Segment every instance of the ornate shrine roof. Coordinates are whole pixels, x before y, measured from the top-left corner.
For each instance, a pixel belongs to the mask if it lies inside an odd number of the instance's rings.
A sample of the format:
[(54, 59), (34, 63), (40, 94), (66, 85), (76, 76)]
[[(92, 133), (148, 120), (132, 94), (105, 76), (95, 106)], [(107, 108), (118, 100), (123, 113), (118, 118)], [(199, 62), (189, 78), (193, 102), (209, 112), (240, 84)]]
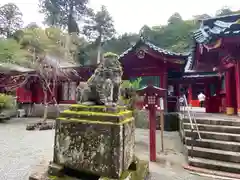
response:
[(142, 37), (140, 37), (140, 40), (135, 43), (135, 44), (125, 51), (119, 56), (119, 60), (120, 59), (124, 58), (127, 54), (135, 50), (135, 49), (139, 44), (143, 44), (145, 45), (152, 50), (163, 55), (168, 56), (172, 56), (180, 58), (184, 60), (186, 59), (189, 54), (187, 53), (178, 53), (172, 52), (168, 50), (163, 49), (149, 42)]
[(189, 57), (185, 66), (184, 72), (196, 72), (193, 68), (194, 63), (195, 59), (196, 50), (198, 44), (203, 51), (206, 47), (207, 51), (220, 47), (222, 40), (221, 38), (228, 37), (234, 37), (239, 36), (240, 38), (240, 14), (235, 14), (233, 15), (223, 16), (212, 18), (201, 20), (201, 24), (199, 28), (199, 29), (194, 32), (193, 33), (193, 40), (195, 41), (194, 46), (191, 51), (191, 53)]
[(236, 36), (240, 36), (240, 14), (234, 14), (236, 15), (232, 15), (224, 16), (202, 20), (202, 23), (199, 29), (193, 33), (193, 36), (197, 43), (203, 44), (207, 44), (212, 42), (212, 41), (216, 40), (220, 37), (227, 37)]

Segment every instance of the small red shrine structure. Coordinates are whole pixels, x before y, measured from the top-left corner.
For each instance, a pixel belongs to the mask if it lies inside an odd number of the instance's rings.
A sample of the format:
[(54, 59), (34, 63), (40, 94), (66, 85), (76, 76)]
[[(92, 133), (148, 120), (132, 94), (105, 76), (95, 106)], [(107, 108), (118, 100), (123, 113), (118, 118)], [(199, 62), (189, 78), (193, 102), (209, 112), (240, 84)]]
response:
[[(149, 125), (150, 129), (149, 136), (150, 140), (149, 138), (150, 145), (149, 143), (150, 149), (150, 161), (156, 162), (156, 109), (161, 110), (159, 98), (165, 98), (166, 94), (166, 89), (159, 88), (155, 86), (154, 86), (150, 83), (149, 85), (141, 89), (137, 90), (137, 92), (140, 96), (144, 96), (144, 109), (148, 109), (149, 113)], [(164, 122), (162, 119), (161, 124), (161, 132), (162, 150), (163, 148), (163, 136)]]
[[(76, 89), (80, 81), (87, 81), (87, 80), (92, 74), (95, 68), (93, 67), (81, 67), (78, 65), (74, 66), (76, 67), (61, 67), (64, 68), (72, 68), (77, 73), (72, 73), (67, 76), (68, 77), (64, 76), (59, 77), (56, 85), (54, 89), (53, 84), (50, 85), (50, 86), (52, 93), (48, 92), (48, 103), (51, 104), (55, 104), (53, 100), (53, 97), (55, 97), (58, 104), (73, 104), (77, 102), (76, 95)], [(44, 102), (44, 98), (42, 86), (40, 80), (33, 74), (29, 79), (26, 85), (18, 88), (17, 89), (18, 102), (23, 103), (31, 103), (40, 104)]]
[[(150, 79), (154, 86), (159, 87), (164, 89), (168, 89), (168, 87), (174, 87), (171, 96), (178, 96), (179, 90), (178, 83), (173, 83), (173, 81), (169, 81), (169, 78), (176, 79), (182, 76), (182, 73), (188, 57), (188, 54), (174, 53), (160, 48), (154, 45), (146, 40), (142, 37), (140, 37), (139, 41), (134, 45), (121, 54), (119, 59), (122, 64), (124, 72), (123, 75), (123, 79), (134, 80), (135, 78), (142, 77), (141, 86), (142, 87), (146, 86)], [(164, 110), (169, 111), (176, 106), (176, 99), (174, 102), (169, 100), (170, 96), (169, 97), (166, 90), (166, 95), (164, 99)]]
[[(31, 69), (25, 68), (12, 64), (10, 68), (8, 63), (8, 67), (3, 67), (2, 69), (8, 69), (5, 73), (3, 70), (0, 77), (1, 83), (0, 88), (1, 92), (15, 91), (18, 103), (29, 104), (33, 103), (38, 104), (44, 103), (44, 96), (42, 87), (41, 82), (37, 76), (35, 71)], [(67, 76), (68, 77), (64, 76), (58, 77), (58, 80), (55, 89), (52, 83), (50, 86), (52, 92), (48, 91), (48, 100), (47, 100), (49, 104), (54, 104), (53, 97), (56, 97), (57, 103), (62, 104), (67, 104), (76, 103), (76, 88), (80, 81), (86, 81), (92, 74), (95, 68), (90, 66), (81, 67), (78, 65), (73, 66), (72, 64), (70, 65), (65, 65), (60, 68), (72, 68), (78, 74), (72, 73)], [(11, 71), (12, 65), (13, 67)], [(0, 68), (1, 69), (1, 64)]]
[[(216, 99), (218, 99), (220, 109), (225, 109), (226, 114), (230, 115), (235, 114), (240, 111), (240, 54), (239, 50), (240, 46), (240, 14), (236, 15), (233, 15), (202, 20), (200, 28), (194, 34), (194, 39), (195, 45), (192, 57), (192, 63), (191, 61), (192, 70), (199, 72), (203, 72), (206, 74), (209, 72), (215, 72), (218, 74), (218, 78), (212, 78), (216, 80), (209, 80), (208, 86), (216, 82), (215, 93)], [(210, 103), (216, 105), (216, 103), (210, 102), (212, 100), (207, 99), (206, 103), (211, 107)], [(212, 98), (209, 96), (210, 90), (210, 86), (206, 90), (207, 97)], [(205, 77), (206, 81), (210, 77)], [(191, 91), (191, 88), (188, 89)], [(226, 105), (226, 108), (223, 107)]]

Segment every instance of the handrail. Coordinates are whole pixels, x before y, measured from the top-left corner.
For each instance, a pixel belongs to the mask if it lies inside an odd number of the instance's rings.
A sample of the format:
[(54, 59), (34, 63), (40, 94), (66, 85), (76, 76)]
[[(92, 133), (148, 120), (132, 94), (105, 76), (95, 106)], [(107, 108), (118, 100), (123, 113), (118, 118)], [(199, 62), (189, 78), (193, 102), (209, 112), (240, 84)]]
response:
[(188, 113), (189, 119), (191, 125), (191, 129), (194, 130), (193, 124), (193, 120), (194, 122), (198, 136), (198, 137), (201, 141), (201, 135), (200, 135), (198, 126), (196, 120), (195, 114), (191, 111), (190, 111), (188, 103), (186, 97), (186, 95), (183, 95), (184, 101), (186, 103), (184, 103), (186, 107)]
[[(192, 134), (191, 141), (192, 139), (191, 143), (191, 147), (190, 156), (193, 157), (193, 150), (194, 140), (195, 142), (197, 138), (194, 137), (193, 132), (195, 130), (197, 131), (198, 139), (201, 140), (201, 137), (197, 123), (195, 115), (193, 112), (193, 111), (190, 110), (190, 106), (188, 104), (187, 99), (185, 95), (183, 95), (183, 103), (184, 107), (182, 108), (184, 108), (183, 112), (183, 116), (185, 116), (185, 110), (187, 110), (190, 123), (191, 127), (191, 132)], [(195, 124), (196, 129), (194, 128), (193, 123)], [(186, 105), (186, 109), (185, 107)]]

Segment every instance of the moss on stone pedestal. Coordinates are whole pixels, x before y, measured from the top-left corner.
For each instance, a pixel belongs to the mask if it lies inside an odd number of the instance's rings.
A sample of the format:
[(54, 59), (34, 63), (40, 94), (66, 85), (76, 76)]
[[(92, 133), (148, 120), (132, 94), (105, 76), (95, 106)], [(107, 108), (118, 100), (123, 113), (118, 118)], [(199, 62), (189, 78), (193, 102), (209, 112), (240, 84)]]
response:
[(102, 106), (98, 105), (100, 106), (94, 105), (96, 106), (91, 106), (79, 104), (75, 104), (70, 106), (70, 110), (75, 111), (84, 111), (99, 112), (115, 113), (118, 113), (122, 111), (125, 111), (127, 108), (124, 106), (110, 107)]
[[(113, 178), (119, 178), (123, 171), (127, 170), (133, 159), (134, 145), (134, 119), (132, 116), (132, 112), (121, 107), (117, 107), (111, 110), (101, 111), (100, 110), (106, 108), (103, 106), (93, 106), (73, 105), (69, 110), (62, 112), (56, 122), (54, 153), (54, 163), (79, 171), (86, 172), (98, 175)], [(82, 111), (84, 107), (86, 111)]]

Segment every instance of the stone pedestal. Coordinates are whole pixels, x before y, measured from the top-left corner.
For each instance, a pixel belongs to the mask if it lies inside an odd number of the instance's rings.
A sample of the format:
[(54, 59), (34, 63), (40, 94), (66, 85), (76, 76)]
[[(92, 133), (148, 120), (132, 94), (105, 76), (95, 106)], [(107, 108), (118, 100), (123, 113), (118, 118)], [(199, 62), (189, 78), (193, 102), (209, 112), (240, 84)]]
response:
[(107, 108), (103, 106), (94, 106), (72, 105), (70, 109), (62, 112), (56, 123), (56, 128), (53, 163), (82, 172), (92, 173), (101, 176), (112, 178), (120, 178), (123, 171), (127, 170), (133, 161), (134, 149), (134, 136), (135, 124), (132, 112), (121, 107), (111, 108)]
[(142, 161), (138, 159), (134, 156), (134, 150), (135, 124), (132, 112), (128, 110), (124, 107), (108, 108), (104, 106), (94, 106), (72, 105), (69, 110), (65, 110), (56, 121), (55, 134), (54, 155), (53, 160), (46, 169), (46, 164), (41, 171), (33, 172), (29, 179), (30, 180), (49, 180), (53, 178), (57, 180), (80, 180), (84, 179), (103, 180), (142, 180), (148, 178), (149, 170), (148, 162)]

